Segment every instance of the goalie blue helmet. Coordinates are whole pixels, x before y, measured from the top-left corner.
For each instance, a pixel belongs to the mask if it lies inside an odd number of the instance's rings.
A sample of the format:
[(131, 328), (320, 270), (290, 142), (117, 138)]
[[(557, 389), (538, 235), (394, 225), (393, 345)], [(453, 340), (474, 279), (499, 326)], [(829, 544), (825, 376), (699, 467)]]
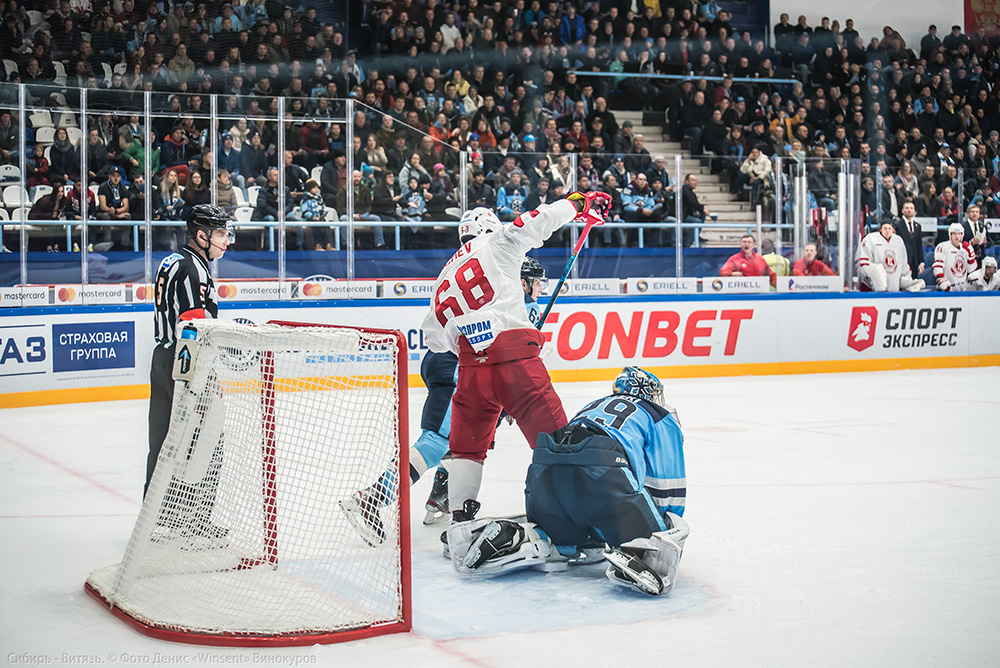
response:
[(641, 398), (661, 406), (664, 406), (662, 383), (655, 375), (639, 367), (630, 366), (624, 368), (615, 379), (613, 385), (614, 394), (625, 394)]

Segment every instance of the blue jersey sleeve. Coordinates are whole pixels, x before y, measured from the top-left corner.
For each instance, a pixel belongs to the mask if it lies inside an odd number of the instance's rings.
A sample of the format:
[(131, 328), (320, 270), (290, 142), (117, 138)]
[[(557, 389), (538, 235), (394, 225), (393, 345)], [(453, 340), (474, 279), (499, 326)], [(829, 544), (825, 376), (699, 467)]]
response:
[(655, 404), (627, 395), (612, 395), (595, 401), (582, 409), (570, 423), (583, 422), (597, 426), (621, 444), (625, 450), (632, 473), (661, 513), (670, 512), (682, 517), (686, 503), (686, 477), (683, 450), (683, 438), (680, 426), (675, 414)]

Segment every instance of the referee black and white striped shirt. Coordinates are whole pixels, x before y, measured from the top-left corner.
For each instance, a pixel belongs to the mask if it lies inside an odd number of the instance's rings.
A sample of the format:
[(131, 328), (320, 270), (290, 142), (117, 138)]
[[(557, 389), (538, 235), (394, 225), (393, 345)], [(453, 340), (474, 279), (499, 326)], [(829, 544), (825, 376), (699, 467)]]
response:
[(215, 288), (210, 272), (208, 263), (197, 251), (186, 245), (179, 251), (164, 258), (159, 267), (156, 277), (155, 322), (155, 338), (158, 344), (171, 347), (176, 341), (176, 328), (181, 316), (187, 314), (196, 318), (217, 317), (218, 311)]

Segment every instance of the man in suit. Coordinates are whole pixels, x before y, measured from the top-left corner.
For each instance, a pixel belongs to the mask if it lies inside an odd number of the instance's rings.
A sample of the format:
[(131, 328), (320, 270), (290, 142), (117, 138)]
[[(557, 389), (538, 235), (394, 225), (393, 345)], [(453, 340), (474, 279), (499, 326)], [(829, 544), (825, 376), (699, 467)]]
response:
[(964, 235), (963, 240), (969, 242), (972, 246), (977, 260), (977, 264), (981, 267), (987, 250), (992, 244), (987, 233), (986, 221), (982, 217), (980, 206), (977, 204), (971, 204), (967, 210), (965, 220), (961, 221), (963, 227)]
[(902, 206), (902, 217), (894, 223), (895, 231), (902, 239), (906, 248), (908, 264), (911, 269), (912, 278), (917, 278), (924, 270), (924, 258), (921, 228), (915, 217), (915, 203), (907, 201)]

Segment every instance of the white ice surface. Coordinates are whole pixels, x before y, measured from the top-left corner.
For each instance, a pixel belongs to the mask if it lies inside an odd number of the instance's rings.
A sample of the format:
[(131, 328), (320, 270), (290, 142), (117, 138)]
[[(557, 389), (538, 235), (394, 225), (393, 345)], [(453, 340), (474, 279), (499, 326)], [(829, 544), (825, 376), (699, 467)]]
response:
[[(430, 475), (412, 489), (414, 632), (337, 645), (267, 650), (195, 647), (159, 641), (135, 633), (84, 595), (82, 584), (91, 569), (119, 561), (138, 510), (146, 451), (146, 403), (139, 401), (0, 410), (0, 655), (0, 665), (66, 664), (83, 654), (109, 665), (299, 665), (344, 666), (832, 666), (1000, 666), (1000, 444), (998, 438), (1000, 368), (667, 381), (667, 401), (678, 408), (686, 439), (690, 536), (671, 597), (648, 598), (611, 585), (597, 566), (560, 574), (523, 573), (482, 581), (460, 579), (440, 555), (439, 526), (421, 525)], [(513, 514), (523, 508), (523, 477), (531, 454), (516, 428), (503, 427), (486, 465), (481, 514)], [(606, 391), (609, 383), (556, 384), (569, 414)], [(416, 436), (424, 391), (413, 390), (410, 399), (410, 434)]]

